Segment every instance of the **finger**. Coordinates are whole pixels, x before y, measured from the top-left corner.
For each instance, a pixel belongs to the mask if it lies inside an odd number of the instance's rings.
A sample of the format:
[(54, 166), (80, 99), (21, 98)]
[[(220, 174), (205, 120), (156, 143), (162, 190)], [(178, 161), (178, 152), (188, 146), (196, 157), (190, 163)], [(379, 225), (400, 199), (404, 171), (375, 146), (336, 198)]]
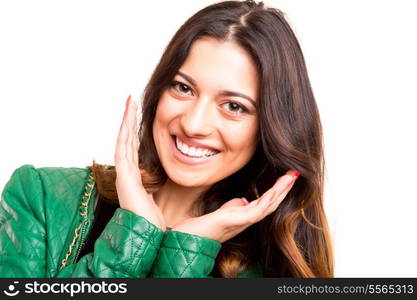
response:
[(258, 200), (252, 201), (252, 204), (254, 201), (256, 206), (262, 204), (262, 207), (266, 207), (270, 202), (273, 199), (272, 194), (279, 194), (289, 186), (292, 182), (297, 174), (292, 170), (290, 170), (284, 175), (278, 178), (274, 185), (263, 194)]
[(134, 163), (134, 159), (133, 157), (134, 153), (134, 149), (132, 148), (134, 139), (135, 121), (136, 108), (135, 105), (134, 101), (130, 98), (129, 100), (127, 117), (128, 121), (128, 132), (129, 132), (128, 136), (126, 154), (127, 159), (130, 165)]
[(119, 133), (117, 138), (115, 154), (115, 166), (116, 168), (121, 165), (125, 161), (126, 153), (126, 142), (128, 135), (128, 130), (126, 124), (122, 122)]
[[(251, 201), (248, 205), (249, 208), (252, 207), (259, 205), (262, 201), (263, 204), (265, 201), (268, 202), (275, 190), (276, 186), (276, 184), (274, 184), (274, 185), (262, 194), (258, 199)], [(279, 180), (278, 178), (277, 182)]]
[[(122, 166), (126, 163), (126, 147), (128, 136), (127, 114), (128, 110), (127, 106), (129, 102), (130, 96), (129, 96), (127, 100), (125, 105), (125, 109), (122, 122), (117, 139), (116, 143), (115, 160), (115, 167)], [(117, 173), (118, 169), (116, 169)]]
[(124, 146), (126, 142), (128, 135), (128, 129), (126, 125), (127, 110), (127, 106), (130, 96), (129, 96), (125, 104), (125, 108), (123, 117), (116, 143), (116, 152), (117, 160), (120, 161), (123, 155), (124, 156), (125, 154), (125, 150), (126, 150)]
[(299, 176), (301, 174), (297, 171), (293, 170), (289, 170), (286, 174), (285, 176), (290, 176), (286, 178), (287, 182), (285, 186), (277, 187), (276, 190), (276, 197), (281, 197), (283, 194), (284, 198), (285, 196), (289, 191), (292, 187)]
[(299, 174), (298, 172), (293, 170), (289, 170), (286, 174), (278, 178), (275, 184), (268, 190), (259, 198), (257, 200), (253, 201), (247, 206), (249, 213), (248, 212), (249, 217), (252, 221), (257, 222), (262, 219), (274, 210), (276, 209), (287, 193), (288, 193)]
[(275, 211), (286, 197), (290, 191), (293, 187), (300, 173), (296, 171), (291, 173), (292, 174), (292, 180), (291, 180), (289, 185), (283, 190), (276, 190), (275, 194), (274, 195), (269, 202), (269, 204), (265, 210), (265, 215), (264, 217), (270, 214)]
[(242, 207), (238, 209), (240, 210), (238, 217), (239, 216), (241, 220), (241, 223), (253, 224), (257, 222), (263, 218), (264, 214), (264, 213), (271, 198), (274, 194), (272, 190), (268, 192), (270, 193), (265, 193), (259, 198), (253, 201), (246, 205), (242, 205)]
[(138, 152), (139, 150), (139, 142), (138, 131), (137, 126), (135, 131), (134, 146), (134, 164), (137, 166), (139, 166)]
[(139, 163), (138, 155), (139, 147), (139, 119), (138, 115), (139, 107), (137, 107), (136, 114), (136, 120), (135, 125), (136, 123), (135, 130), (135, 159), (136, 159), (135, 163), (138, 167)]
[(244, 206), (248, 204), (248, 201), (244, 198), (234, 198), (230, 200), (223, 204), (220, 208), (241, 206)]
[(273, 189), (277, 192), (280, 193), (286, 189), (289, 185), (291, 185), (294, 180), (299, 176), (299, 172), (294, 170), (288, 170), (285, 175), (281, 176), (276, 182), (272, 188)]
[(134, 122), (134, 129), (132, 142), (133, 156), (133, 161), (136, 167), (138, 167), (139, 163), (138, 162), (138, 151), (139, 147), (138, 128), (138, 122), (137, 115), (138, 107), (137, 103), (135, 103), (136, 109), (135, 107)]
[(133, 106), (131, 110), (132, 116), (132, 133), (131, 142), (130, 146), (132, 151), (131, 156), (132, 154), (131, 160), (135, 167), (139, 166), (138, 165), (138, 145), (137, 118), (137, 111), (138, 107), (136, 103), (136, 102), (133, 101)]
[(294, 178), (290, 185), (287, 186), (287, 188), (285, 188), (285, 190), (280, 193), (276, 193), (272, 198), (269, 205), (266, 210), (266, 215), (268, 215), (274, 211), (275, 211), (285, 198), (288, 194), (292, 188), (295, 182), (296, 178)]

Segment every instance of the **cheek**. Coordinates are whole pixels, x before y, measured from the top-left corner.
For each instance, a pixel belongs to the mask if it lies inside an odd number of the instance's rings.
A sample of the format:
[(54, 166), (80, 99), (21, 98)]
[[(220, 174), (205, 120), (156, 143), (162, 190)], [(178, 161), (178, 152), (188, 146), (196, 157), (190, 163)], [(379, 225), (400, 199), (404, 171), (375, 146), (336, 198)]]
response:
[(234, 126), (226, 131), (225, 137), (227, 148), (231, 151), (243, 157), (248, 158), (246, 157), (251, 156), (256, 148), (256, 137), (258, 132), (257, 125), (256, 121), (252, 120), (248, 122), (243, 122)]
[(166, 122), (169, 118), (169, 112), (170, 114), (169, 106), (169, 102), (165, 96), (161, 96), (161, 97), (158, 103), (155, 118), (155, 123), (162, 123)]
[(163, 97), (161, 97), (156, 110), (155, 117), (153, 123), (152, 134), (153, 132), (153, 137), (158, 154), (159, 155), (161, 155), (160, 151), (161, 151), (162, 146), (161, 144), (164, 139), (164, 133), (168, 126), (170, 116), (169, 115), (169, 111), (166, 107), (166, 101), (164, 101)]
[(177, 114), (176, 109), (178, 110), (178, 106), (175, 105), (172, 100), (167, 94), (167, 92), (165, 92), (161, 97), (158, 103), (153, 126), (154, 134), (156, 134), (155, 130), (164, 129), (168, 125), (170, 121), (174, 119)]

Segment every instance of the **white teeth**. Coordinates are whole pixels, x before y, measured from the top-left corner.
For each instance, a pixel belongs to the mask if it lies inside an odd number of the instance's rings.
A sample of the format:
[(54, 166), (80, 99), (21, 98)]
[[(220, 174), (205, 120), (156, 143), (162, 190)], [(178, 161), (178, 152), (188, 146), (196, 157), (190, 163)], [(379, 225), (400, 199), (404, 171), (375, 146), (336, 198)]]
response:
[(195, 157), (207, 157), (216, 154), (216, 152), (208, 150), (208, 149), (197, 148), (189, 146), (186, 144), (181, 142), (177, 136), (176, 141), (176, 145), (178, 150), (184, 154)]
[(197, 156), (195, 155), (196, 153), (196, 148), (192, 147), (190, 147), (188, 151), (188, 154), (191, 156)]

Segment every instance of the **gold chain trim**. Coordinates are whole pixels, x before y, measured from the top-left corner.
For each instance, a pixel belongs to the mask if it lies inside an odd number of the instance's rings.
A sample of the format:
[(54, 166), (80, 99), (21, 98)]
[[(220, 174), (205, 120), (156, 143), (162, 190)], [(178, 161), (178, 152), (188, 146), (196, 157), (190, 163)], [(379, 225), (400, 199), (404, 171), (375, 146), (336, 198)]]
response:
[(85, 223), (83, 223), (87, 220), (88, 212), (88, 205), (95, 185), (94, 178), (92, 172), (91, 172), (84, 188), (84, 191), (80, 207), (80, 215), (82, 219), (81, 220), (80, 224), (75, 228), (73, 240), (69, 246), (69, 249), (61, 263), (60, 270), (66, 266), (74, 248), (79, 237), (79, 233), (82, 227)]

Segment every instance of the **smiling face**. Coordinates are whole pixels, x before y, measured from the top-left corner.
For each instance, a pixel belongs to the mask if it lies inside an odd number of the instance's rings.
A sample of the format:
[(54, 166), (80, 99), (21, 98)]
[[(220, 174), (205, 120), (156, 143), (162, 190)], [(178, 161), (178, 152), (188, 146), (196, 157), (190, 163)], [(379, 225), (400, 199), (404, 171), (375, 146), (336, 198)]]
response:
[(162, 165), (170, 180), (182, 186), (191, 187), (207, 187), (227, 177), (242, 168), (252, 157), (256, 149), (256, 138), (258, 131), (256, 106), (258, 86), (256, 68), (249, 54), (242, 48), (234, 42), (227, 42), (205, 37), (194, 42), (187, 58), (173, 79), (170, 85), (161, 95), (153, 124), (153, 136), (157, 152)]

